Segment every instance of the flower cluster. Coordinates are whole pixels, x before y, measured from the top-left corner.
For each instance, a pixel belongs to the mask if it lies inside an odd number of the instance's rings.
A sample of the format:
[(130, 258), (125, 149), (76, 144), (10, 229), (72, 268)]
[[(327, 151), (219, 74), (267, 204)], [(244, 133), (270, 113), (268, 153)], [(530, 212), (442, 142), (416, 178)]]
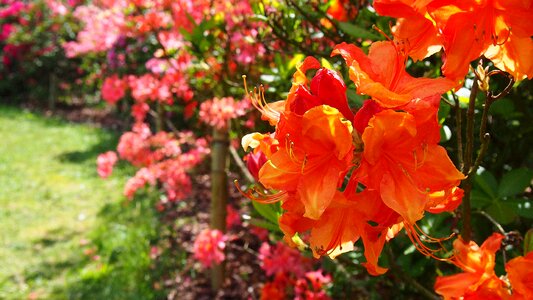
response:
[(127, 1), (113, 1), (112, 5), (106, 6), (85, 5), (77, 7), (73, 15), (84, 23), (83, 30), (78, 33), (76, 41), (67, 42), (63, 46), (65, 50), (67, 57), (73, 57), (91, 52), (96, 52), (105, 51), (111, 49), (117, 40), (123, 33), (123, 29), (126, 25), (126, 22), (123, 10), (127, 5)]
[[(192, 185), (191, 180), (187, 172), (197, 165), (202, 162), (204, 157), (209, 153), (209, 149), (206, 140), (202, 138), (197, 139), (189, 132), (182, 132), (177, 136), (163, 131), (153, 135), (147, 125), (142, 123), (137, 123), (131, 132), (126, 132), (121, 138), (117, 147), (120, 158), (128, 161), (135, 166), (140, 168), (137, 172), (134, 177), (130, 178), (126, 184), (124, 189), (124, 193), (129, 199), (133, 198), (135, 192), (149, 184), (153, 186), (160, 183), (166, 194), (166, 198), (170, 201), (180, 200), (186, 198), (190, 193), (192, 189)], [(186, 152), (182, 149), (188, 149)]]
[(295, 299), (320, 299), (324, 300), (329, 298), (323, 288), (332, 281), (330, 275), (324, 275), (321, 269), (313, 271), (312, 261), (308, 258), (302, 256), (300, 252), (285, 245), (279, 242), (273, 246), (264, 241), (259, 251), (259, 258), (261, 263), (261, 267), (272, 280), (266, 283), (263, 287), (261, 294), (261, 299), (286, 299), (288, 295), (293, 295)]
[(533, 252), (529, 252), (525, 257), (520, 256), (509, 261), (505, 266), (507, 273), (507, 280), (497, 276), (494, 270), (496, 253), (500, 248), (504, 236), (494, 232), (480, 247), (473, 241), (467, 243), (460, 238), (454, 241), (455, 263), (465, 272), (453, 275), (438, 277), (435, 286), (435, 291), (446, 299), (530, 299), (533, 295), (533, 286), (530, 281), (533, 275)]
[(227, 128), (231, 120), (241, 116), (245, 115), (247, 110), (250, 106), (248, 101), (244, 100), (240, 101), (236, 101), (231, 97), (224, 97), (219, 99), (215, 97), (211, 100), (205, 101), (200, 106), (199, 116), (202, 121), (207, 124), (213, 127), (220, 129)]
[[(432, 257), (435, 250), (425, 246), (419, 238), (420, 231), (415, 223), (423, 217), (425, 212), (433, 209), (452, 210), (460, 203), (461, 192), (457, 186), (464, 177), (454, 166), (443, 147), (439, 146), (440, 134), (437, 113), (441, 94), (453, 87), (454, 82), (444, 79), (414, 78), (405, 71), (405, 57), (393, 42), (378, 42), (371, 45), (368, 56), (354, 45), (339, 44), (332, 55), (341, 55), (347, 64), (358, 93), (371, 96), (354, 115), (348, 104), (345, 84), (336, 72), (321, 67), (316, 59), (308, 57), (294, 74), (292, 87), (286, 100), (270, 104), (252, 94), (254, 105), (260, 109), (264, 118), (277, 127), (274, 135), (254, 133), (243, 138), (243, 145), (264, 153), (268, 160), (260, 169), (258, 178), (263, 187), (277, 192), (270, 193), (258, 188), (246, 194), (251, 198), (266, 203), (281, 201), (284, 212), (280, 219), (280, 227), (285, 234), (285, 239), (289, 244), (295, 234), (310, 231), (309, 242), (315, 256), (329, 255), (333, 257), (353, 249), (354, 242), (361, 238), (365, 247), (366, 269), (373, 275), (383, 274), (386, 270), (376, 264), (384, 244), (403, 228), (420, 251)], [(307, 78), (306, 71), (319, 69), (311, 80)]]
[(117, 102), (124, 97), (126, 88), (126, 81), (118, 77), (119, 76), (115, 74), (106, 78), (102, 86), (102, 97), (105, 101), (111, 105), (115, 104)]
[(399, 18), (393, 32), (397, 43), (402, 46), (404, 51), (415, 60), (423, 59), (439, 51), (443, 47), (445, 55), (444, 64), (442, 69), (445, 76), (454, 80), (460, 80), (466, 75), (470, 62), (482, 56), (491, 60), (496, 67), (511, 74), (517, 80), (533, 77), (533, 62), (530, 58), (533, 48), (533, 42), (530, 38), (533, 34), (533, 28), (530, 21), (533, 17), (533, 12), (530, 1), (491, 1), (487, 0), (479, 1), (426, 1), (422, 2), (413, 0), (378, 0), (374, 2), (374, 7), (379, 14)]
[(97, 159), (97, 170), (98, 174), (101, 178), (105, 178), (109, 177), (112, 173), (113, 169), (113, 167), (116, 163), (118, 159), (116, 153), (112, 151), (108, 151), (99, 155)]
[(194, 257), (200, 261), (202, 265), (206, 268), (210, 268), (213, 264), (219, 264), (225, 259), (224, 250), (226, 246), (227, 237), (220, 231), (215, 229), (203, 229), (196, 238), (193, 246), (194, 250)]

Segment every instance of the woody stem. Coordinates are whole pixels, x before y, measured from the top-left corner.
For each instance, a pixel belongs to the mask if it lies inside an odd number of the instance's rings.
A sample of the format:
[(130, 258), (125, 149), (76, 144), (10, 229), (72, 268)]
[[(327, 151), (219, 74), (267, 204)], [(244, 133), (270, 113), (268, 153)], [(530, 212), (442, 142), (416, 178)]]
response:
[(474, 134), (475, 108), (475, 102), (479, 88), (477, 80), (474, 80), (469, 100), (466, 123), (466, 140), (465, 151), (463, 159), (462, 173), (468, 177), (462, 182), (462, 187), (464, 191), (463, 204), (462, 203), (463, 212), (462, 216), (463, 220), (462, 237), (464, 241), (468, 243), (471, 239), (472, 232), (471, 221), (471, 207), (470, 198), (472, 187), (472, 176), (469, 175), (473, 160)]

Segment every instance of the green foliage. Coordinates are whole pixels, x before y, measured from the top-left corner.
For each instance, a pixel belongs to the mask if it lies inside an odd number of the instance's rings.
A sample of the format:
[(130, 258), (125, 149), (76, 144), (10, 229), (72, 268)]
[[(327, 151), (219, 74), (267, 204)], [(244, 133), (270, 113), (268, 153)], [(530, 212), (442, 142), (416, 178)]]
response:
[(518, 168), (504, 174), (499, 184), (493, 174), (485, 170), (475, 176), (475, 188), (472, 193), (472, 206), (478, 209), (484, 210), (497, 221), (502, 224), (508, 224), (516, 220), (518, 216), (533, 219), (533, 204), (530, 199), (520, 197), (530, 185), (533, 178), (533, 171), (525, 168)]

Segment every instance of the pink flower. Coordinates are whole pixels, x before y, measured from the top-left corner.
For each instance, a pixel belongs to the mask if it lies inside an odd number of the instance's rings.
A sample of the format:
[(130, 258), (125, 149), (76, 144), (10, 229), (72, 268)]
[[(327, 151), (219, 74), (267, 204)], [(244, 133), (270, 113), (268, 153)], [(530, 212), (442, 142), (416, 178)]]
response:
[[(314, 271), (310, 271), (306, 273), (304, 278), (301, 278), (296, 281), (295, 290), (295, 300), (326, 300), (330, 299), (323, 289), (325, 285), (331, 283), (331, 276), (329, 275), (324, 276), (321, 269)], [(310, 281), (311, 285), (308, 285)]]
[(115, 74), (106, 78), (102, 86), (102, 98), (109, 104), (113, 105), (117, 102), (122, 98), (123, 98), (125, 94), (126, 84), (125, 80), (121, 79)]
[(261, 262), (261, 267), (266, 273), (269, 276), (279, 273), (291, 273), (296, 275), (296, 277), (303, 277), (311, 267), (312, 261), (308, 258), (304, 257), (298, 250), (289, 247), (281, 242), (279, 242), (274, 246), (269, 245), (268, 243), (264, 242), (261, 246), (259, 252), (259, 258)]
[(102, 178), (106, 178), (110, 176), (112, 174), (113, 168), (118, 159), (116, 153), (112, 151), (109, 151), (99, 155), (97, 159), (97, 169), (98, 175)]
[(216, 98), (216, 97), (211, 100), (206, 101), (201, 104), (200, 109), (199, 115), (201, 120), (205, 123), (219, 129), (227, 128), (228, 124), (230, 120), (246, 114), (246, 112), (249, 107), (249, 102), (245, 100), (241, 101), (235, 101), (232, 97)]
[(194, 257), (200, 261), (204, 267), (208, 268), (215, 264), (220, 264), (225, 258), (224, 251), (226, 244), (227, 237), (219, 230), (204, 229), (197, 237), (194, 243), (193, 249), (194, 253)]
[(82, 54), (94, 52), (95, 53), (105, 51), (111, 49), (119, 37), (121, 36), (126, 25), (126, 22), (123, 11), (125, 7), (122, 6), (127, 5), (127, 1), (116, 1), (113, 7), (98, 7), (92, 4), (79, 6), (74, 12), (74, 16), (81, 21), (84, 25), (83, 29), (77, 35), (77, 41), (68, 42), (63, 45), (67, 57), (74, 57)]
[(12, 31), (13, 33), (13, 25), (11, 24), (3, 24), (1, 28), (0, 37), (0, 41), (2, 41), (8, 39), (11, 33)]

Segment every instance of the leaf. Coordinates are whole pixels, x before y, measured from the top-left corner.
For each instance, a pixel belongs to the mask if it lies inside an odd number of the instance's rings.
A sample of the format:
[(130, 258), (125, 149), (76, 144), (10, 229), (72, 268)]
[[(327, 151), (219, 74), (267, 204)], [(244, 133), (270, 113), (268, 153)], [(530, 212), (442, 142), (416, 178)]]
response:
[(512, 100), (510, 99), (505, 98), (500, 100), (493, 103), (488, 111), (492, 114), (498, 114), (502, 116), (503, 117), (509, 117), (514, 113), (515, 109), (515, 107)]
[(524, 167), (519, 169), (515, 169), (505, 174), (503, 177), (498, 190), (498, 195), (501, 197), (505, 197), (512, 196), (523, 193), (525, 189), (529, 186), (531, 181), (533, 177), (533, 172)]
[(517, 217), (517, 215), (511, 205), (504, 203), (501, 201), (496, 201), (491, 205), (487, 208), (486, 212), (495, 219), (498, 223), (503, 224), (508, 224), (515, 220)]
[(262, 204), (252, 200), (252, 204), (256, 211), (263, 217), (271, 223), (276, 224), (274, 225), (278, 226), (278, 221), (279, 217), (281, 214), (281, 209), (279, 203), (267, 204)]
[(531, 251), (533, 251), (533, 229), (531, 229), (526, 232), (524, 239), (524, 256)]
[(255, 218), (254, 218), (250, 220), (250, 222), (251, 224), (258, 227), (264, 228), (270, 231), (279, 232), (281, 231), (278, 225), (272, 224), (272, 223), (268, 221), (262, 220)]
[(488, 196), (482, 191), (478, 189), (473, 189), (471, 195), (471, 201), (472, 207), (481, 209), (489, 205), (498, 199), (494, 199)]
[(479, 174), (478, 173), (475, 177), (475, 182), (480, 188), (485, 193), (493, 198), (497, 198), (497, 187), (498, 185), (496, 180), (494, 176), (489, 172), (485, 170)]
[(533, 201), (532, 201), (528, 199), (510, 199), (505, 201), (507, 202), (505, 203), (509, 203), (517, 214), (522, 217), (533, 219)]
[(338, 25), (342, 31), (343, 31), (349, 35), (356, 38), (369, 39), (376, 40), (380, 40), (381, 38), (379, 35), (372, 33), (365, 29), (351, 23), (345, 22), (339, 22)]

